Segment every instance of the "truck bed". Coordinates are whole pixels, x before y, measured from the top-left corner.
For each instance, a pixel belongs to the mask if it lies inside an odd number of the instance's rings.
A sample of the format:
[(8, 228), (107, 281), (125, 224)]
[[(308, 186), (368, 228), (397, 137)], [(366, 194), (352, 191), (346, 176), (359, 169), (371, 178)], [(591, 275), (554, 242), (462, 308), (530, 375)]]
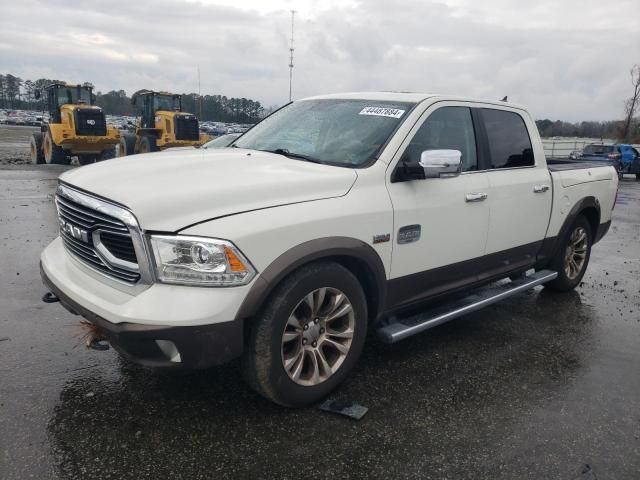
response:
[(547, 166), (550, 171), (561, 171), (593, 168), (611, 166), (611, 164), (604, 161), (600, 162), (596, 161), (591, 161), (571, 160), (564, 158), (547, 158)]

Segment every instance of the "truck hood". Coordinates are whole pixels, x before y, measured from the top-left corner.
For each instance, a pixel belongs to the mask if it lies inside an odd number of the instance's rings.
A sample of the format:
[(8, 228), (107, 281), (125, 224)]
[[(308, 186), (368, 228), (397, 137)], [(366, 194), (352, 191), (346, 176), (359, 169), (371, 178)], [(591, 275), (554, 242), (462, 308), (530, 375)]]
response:
[(311, 163), (271, 153), (242, 149), (194, 150), (189, 151), (143, 154), (100, 162), (64, 173), (59, 179), (65, 183), (128, 207), (145, 230), (176, 231), (193, 224), (224, 216), (282, 205), (342, 196), (347, 193), (357, 178), (356, 172), (352, 169)]

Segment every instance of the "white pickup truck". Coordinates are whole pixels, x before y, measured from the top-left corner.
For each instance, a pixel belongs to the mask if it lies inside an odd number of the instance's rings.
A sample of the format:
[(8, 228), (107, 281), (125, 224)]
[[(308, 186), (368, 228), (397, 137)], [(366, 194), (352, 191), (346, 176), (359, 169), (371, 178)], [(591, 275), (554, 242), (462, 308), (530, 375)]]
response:
[[(333, 390), (352, 370), (371, 329), (384, 341), (393, 342), (538, 284), (564, 292), (580, 283), (588, 264), (591, 247), (609, 230), (619, 180), (613, 167), (573, 162), (547, 164), (536, 126), (525, 109), (508, 103), (423, 94), (389, 93), (356, 93), (307, 98), (284, 106), (235, 141), (231, 148), (139, 155), (83, 167), (61, 175), (56, 197), (61, 234), (41, 254), (41, 270), (49, 301), (58, 301), (96, 326), (91, 346), (108, 346), (98, 340), (105, 339), (126, 358), (147, 366), (205, 367), (242, 357), (245, 379), (259, 393), (285, 406), (303, 406), (317, 401)], [(429, 303), (419, 314), (414, 306)]]

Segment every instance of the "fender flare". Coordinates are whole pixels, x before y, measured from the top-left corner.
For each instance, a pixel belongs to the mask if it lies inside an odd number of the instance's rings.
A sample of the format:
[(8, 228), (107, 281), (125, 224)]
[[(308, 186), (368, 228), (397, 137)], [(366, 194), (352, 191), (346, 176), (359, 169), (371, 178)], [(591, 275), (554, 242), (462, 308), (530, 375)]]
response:
[[(382, 312), (384, 299), (386, 298), (386, 273), (383, 262), (379, 255), (371, 246), (360, 240), (349, 237), (325, 237), (308, 241), (298, 245), (288, 250), (275, 259), (268, 267), (261, 272), (246, 296), (236, 316), (236, 320), (243, 320), (255, 316), (273, 291), (281, 282), (288, 275), (305, 264), (318, 260), (334, 258), (355, 261), (366, 268), (366, 273), (370, 274), (372, 278), (367, 279), (369, 286), (375, 288), (376, 292), (373, 307), (378, 312)], [(363, 285), (366, 291), (367, 285)]]
[(592, 232), (594, 243), (597, 237), (601, 216), (601, 209), (599, 200), (592, 196), (587, 196), (578, 201), (572, 208), (567, 215), (557, 235), (553, 237), (549, 237), (545, 238), (539, 253), (537, 261), (536, 268), (546, 265), (556, 254), (561, 240), (567, 233), (570, 228), (574, 223), (577, 217), (587, 208), (594, 208), (597, 212), (597, 223)]

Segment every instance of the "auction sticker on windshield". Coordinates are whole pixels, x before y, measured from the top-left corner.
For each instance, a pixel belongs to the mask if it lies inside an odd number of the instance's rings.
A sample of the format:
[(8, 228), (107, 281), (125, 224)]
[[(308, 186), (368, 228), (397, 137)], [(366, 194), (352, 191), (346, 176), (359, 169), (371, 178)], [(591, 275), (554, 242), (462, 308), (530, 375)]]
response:
[(360, 111), (359, 115), (366, 115), (381, 116), (395, 118), (400, 118), (405, 112), (405, 110), (385, 107), (365, 107)]

